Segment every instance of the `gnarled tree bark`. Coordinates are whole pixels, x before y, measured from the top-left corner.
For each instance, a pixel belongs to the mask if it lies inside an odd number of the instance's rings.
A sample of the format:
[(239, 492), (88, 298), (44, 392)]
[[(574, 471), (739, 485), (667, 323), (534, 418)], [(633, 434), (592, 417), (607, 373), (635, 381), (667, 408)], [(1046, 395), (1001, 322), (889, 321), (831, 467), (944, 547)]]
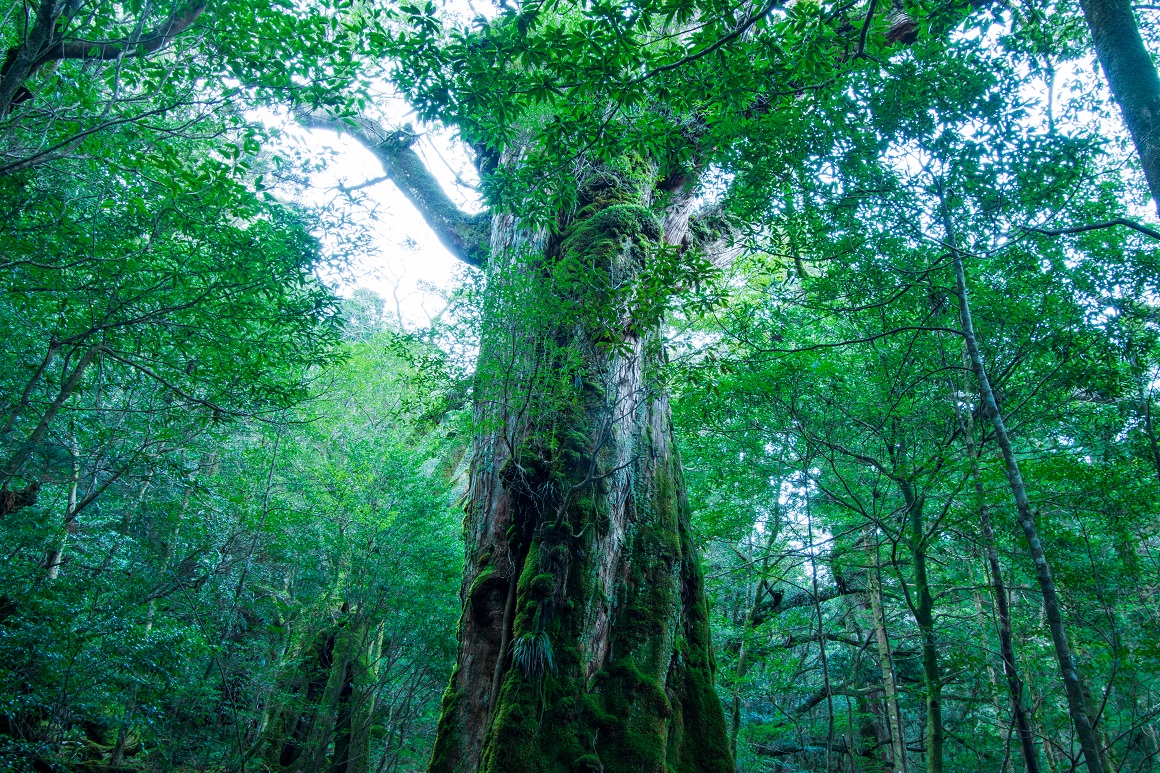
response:
[(455, 208), (410, 148), (410, 133), (385, 131), (371, 123), (306, 116), (307, 125), (348, 131), (377, 154), (387, 175), (407, 196), (455, 256), (489, 272), (484, 334), (476, 377), (476, 423), (465, 532), (467, 554), (457, 667), (447, 688), (430, 770), (434, 773), (589, 771), (724, 773), (733, 769), (723, 709), (714, 689), (707, 602), (692, 536), (679, 456), (673, 442), (669, 403), (658, 377), (663, 358), (658, 307), (641, 280), (669, 269), (689, 243), (694, 185), (666, 183), (655, 164), (640, 157), (601, 164), (577, 180), (579, 204), (553, 236), (506, 214), (468, 215)]
[(587, 181), (581, 209), (558, 238), (526, 231), (513, 218), (496, 217), (489, 260), (492, 288), (530, 294), (561, 314), (526, 324), (511, 307), (493, 306), (492, 339), (485, 341), (478, 385), (479, 436), (472, 468), (458, 668), (447, 691), (431, 771), (441, 773), (572, 771), (724, 771), (732, 769), (721, 704), (713, 689), (706, 600), (691, 535), (679, 460), (673, 441), (667, 399), (655, 382), (661, 354), (655, 321), (637, 319), (615, 299), (617, 288), (630, 288), (666, 245), (680, 244), (687, 230), (689, 193), (681, 190), (663, 202), (648, 171), (642, 181), (627, 181), (611, 170), (608, 189), (601, 179)]

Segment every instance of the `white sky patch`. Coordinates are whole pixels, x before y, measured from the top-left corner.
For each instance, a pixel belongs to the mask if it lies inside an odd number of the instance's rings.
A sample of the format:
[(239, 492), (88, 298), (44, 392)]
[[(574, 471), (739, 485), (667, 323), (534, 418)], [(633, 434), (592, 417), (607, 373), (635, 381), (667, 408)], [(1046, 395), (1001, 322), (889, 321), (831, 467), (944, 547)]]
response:
[[(351, 227), (365, 229), (371, 240), (370, 249), (346, 256), (349, 266), (342, 276), (324, 276), (343, 297), (360, 288), (373, 291), (385, 300), (385, 313), (407, 328), (427, 326), (444, 309), (443, 295), (454, 286), (456, 273), (465, 269), (438, 240), (416, 209), (391, 181), (382, 181), (353, 192), (362, 205), (351, 208)], [(482, 204), (477, 187), (480, 180), (463, 143), (453, 131), (439, 127), (420, 126), (406, 102), (384, 81), (372, 109), (367, 112), (389, 129), (411, 124), (420, 136), (412, 147), (452, 200), (467, 212), (481, 212)], [(384, 176), (382, 166), (372, 153), (351, 138), (322, 130), (308, 130), (289, 120), (282, 124), (283, 142), (292, 143), (321, 161), (302, 200), (305, 205), (322, 205), (338, 196), (348, 196), (341, 188), (350, 189)], [(501, 11), (498, 3), (485, 0), (436, 0), (449, 27), (470, 25), (475, 18), (492, 19)], [(328, 248), (345, 240), (340, 235), (316, 234)]]
[[(294, 122), (269, 115), (260, 117), (266, 125), (278, 125), (280, 134), (270, 151), (310, 161), (309, 185), (298, 199), (303, 205), (320, 207), (336, 201), (344, 213), (329, 233), (315, 233), (327, 250), (347, 264), (341, 273), (324, 272), (323, 277), (344, 298), (360, 287), (374, 292), (384, 299), (386, 316), (409, 328), (427, 326), (444, 307), (442, 295), (452, 287), (462, 264), (446, 250), (415, 208), (390, 180), (380, 180), (385, 173), (377, 158), (353, 138), (330, 131), (306, 129)], [(482, 209), (477, 189), (478, 177), (464, 145), (452, 131), (435, 127), (414, 127), (419, 136), (412, 146), (452, 200), (464, 210), (475, 213)], [(402, 100), (386, 98), (379, 106), (380, 122), (391, 129), (415, 123)], [(360, 230), (369, 238), (364, 249), (352, 249), (349, 244), (351, 232)]]
[[(344, 296), (357, 287), (368, 288), (385, 299), (387, 315), (397, 315), (406, 327), (426, 326), (444, 305), (438, 293), (450, 289), (460, 263), (442, 245), (415, 208), (391, 181), (382, 181), (359, 190), (357, 195), (365, 200), (365, 220), (361, 223), (373, 236), (374, 252), (349, 256), (352, 274), (340, 283), (338, 290)], [(306, 142), (334, 152), (333, 160), (312, 178), (312, 186), (307, 195), (308, 203), (321, 204), (337, 193), (343, 195), (339, 186), (350, 188), (381, 177), (384, 170), (371, 152), (349, 137), (318, 130), (302, 131)], [(479, 195), (458, 181), (474, 180), (474, 170), (461, 144), (449, 133), (426, 132), (413, 147), (451, 198), (465, 210), (479, 211)]]
[[(344, 297), (360, 286), (384, 298), (387, 314), (408, 327), (425, 326), (443, 309), (441, 294), (451, 288), (460, 265), (441, 245), (415, 209), (392, 183), (385, 180), (348, 194), (342, 188), (354, 188), (381, 177), (384, 172), (374, 155), (350, 138), (319, 130), (310, 130), (266, 116), (266, 123), (282, 123), (282, 143), (296, 146), (297, 151), (319, 160), (302, 203), (319, 206), (338, 197), (354, 196), (361, 206), (351, 207), (347, 227), (363, 230), (370, 238), (370, 248), (344, 255), (345, 234), (317, 234), (332, 252), (347, 260), (350, 268), (341, 276), (325, 276)], [(1029, 79), (1020, 90), (1028, 114), (1021, 121), (1045, 131), (1053, 115), (1068, 124), (1098, 121), (1087, 107), (1091, 91), (1105, 88), (1092, 60), (1058, 63), (1054, 76)], [(452, 131), (435, 127), (417, 127), (421, 135), (413, 147), (453, 201), (468, 211), (479, 211), (478, 178), (463, 145)], [(416, 122), (406, 103), (385, 84), (372, 109), (386, 127), (397, 127)], [(484, 0), (445, 0), (439, 3), (452, 24), (469, 25), (473, 16), (495, 17), (497, 6)], [(888, 153), (905, 176), (917, 177), (931, 160), (916, 148), (903, 145)], [(717, 202), (732, 179), (731, 174), (715, 166), (707, 171), (699, 197), (702, 205)], [(982, 36), (995, 45), (1011, 21), (1006, 17), (983, 31), (971, 28), (960, 35), (968, 40)], [(1110, 120), (1099, 121), (1114, 136), (1126, 137), (1117, 112)], [(1147, 221), (1151, 214), (1147, 202), (1129, 202), (1132, 215)], [(1002, 247), (1006, 241), (1004, 229), (998, 228), (991, 249)], [(968, 137), (974, 133), (973, 125), (956, 127)]]

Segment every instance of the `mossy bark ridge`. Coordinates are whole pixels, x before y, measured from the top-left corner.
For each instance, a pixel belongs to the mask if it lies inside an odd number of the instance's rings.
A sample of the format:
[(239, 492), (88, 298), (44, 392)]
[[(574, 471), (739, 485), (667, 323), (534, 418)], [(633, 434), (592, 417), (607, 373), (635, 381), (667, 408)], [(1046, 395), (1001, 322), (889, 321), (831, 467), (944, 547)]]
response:
[(490, 294), (504, 299), (490, 307), (477, 380), (477, 418), (485, 427), (474, 451), (465, 533), (467, 548), (458, 666), (445, 695), (431, 771), (435, 773), (607, 771), (713, 773), (733, 770), (722, 706), (715, 691), (704, 585), (691, 534), (679, 456), (673, 443), (669, 404), (657, 377), (663, 355), (658, 307), (641, 289), (641, 278), (666, 261), (680, 261), (693, 197), (692, 190), (659, 191), (655, 167), (639, 159), (626, 159), (581, 175), (579, 206), (555, 235), (530, 230), (508, 215), (495, 217), (488, 265)]

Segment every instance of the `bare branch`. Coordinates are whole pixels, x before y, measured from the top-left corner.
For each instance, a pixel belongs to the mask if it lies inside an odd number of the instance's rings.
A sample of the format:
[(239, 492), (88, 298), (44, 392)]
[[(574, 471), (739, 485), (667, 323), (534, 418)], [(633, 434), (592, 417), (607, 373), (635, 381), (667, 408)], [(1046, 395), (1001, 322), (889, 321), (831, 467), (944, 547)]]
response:
[(701, 58), (715, 51), (743, 34), (760, 20), (764, 18), (776, 7), (782, 4), (783, 0), (771, 0), (757, 12), (748, 18), (732, 31), (708, 46), (668, 64), (659, 66), (632, 80), (629, 84), (634, 85), (647, 80), (659, 74), (676, 69)]
[(784, 349), (776, 348), (770, 348), (760, 349), (761, 353), (784, 353), (789, 354), (807, 352), (820, 349), (840, 347), (871, 342), (886, 337), (905, 332), (919, 331), (934, 332), (945, 332), (962, 336), (962, 331), (957, 329), (935, 326), (923, 326), (913, 325), (911, 326), (903, 326), (887, 331), (862, 338), (845, 340), (836, 342), (821, 343), (805, 347)]
[(868, 32), (876, 9), (877, 0), (870, 0), (864, 22), (860, 32), (858, 46), (853, 59), (858, 59), (864, 56)]
[(137, 362), (105, 347), (101, 347), (101, 351), (110, 358), (126, 365), (158, 383), (184, 400), (201, 405), (212, 410), (216, 413), (234, 416), (247, 416), (245, 413), (225, 408), (210, 401), (192, 395), (159, 374), (147, 366)]

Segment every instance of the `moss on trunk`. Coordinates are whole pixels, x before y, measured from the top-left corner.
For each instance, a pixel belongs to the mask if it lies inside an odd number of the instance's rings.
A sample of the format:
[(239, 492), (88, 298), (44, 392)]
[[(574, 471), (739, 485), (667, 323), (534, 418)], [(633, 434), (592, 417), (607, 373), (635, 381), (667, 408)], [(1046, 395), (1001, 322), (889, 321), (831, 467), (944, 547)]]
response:
[[(467, 526), (468, 547), (459, 664), (447, 691), (430, 770), (434, 773), (537, 773), (595, 771), (721, 773), (732, 770), (722, 705), (715, 691), (703, 581), (692, 541), (679, 459), (672, 443), (668, 404), (657, 379), (660, 360), (658, 304), (642, 295), (638, 280), (666, 250), (663, 223), (674, 218), (652, 199), (656, 171), (637, 159), (596, 172), (581, 184), (581, 203), (565, 229), (537, 254), (493, 255), (490, 270), (510, 272), (491, 284), (548, 312), (528, 322), (511, 305), (499, 304), (493, 324), (502, 334), (485, 344), (478, 392), (480, 412), (494, 423), (475, 451)], [(494, 706), (482, 682), (494, 673), (501, 675)], [(502, 599), (515, 578), (515, 609), (502, 613)], [(509, 234), (496, 241), (519, 243)]]

